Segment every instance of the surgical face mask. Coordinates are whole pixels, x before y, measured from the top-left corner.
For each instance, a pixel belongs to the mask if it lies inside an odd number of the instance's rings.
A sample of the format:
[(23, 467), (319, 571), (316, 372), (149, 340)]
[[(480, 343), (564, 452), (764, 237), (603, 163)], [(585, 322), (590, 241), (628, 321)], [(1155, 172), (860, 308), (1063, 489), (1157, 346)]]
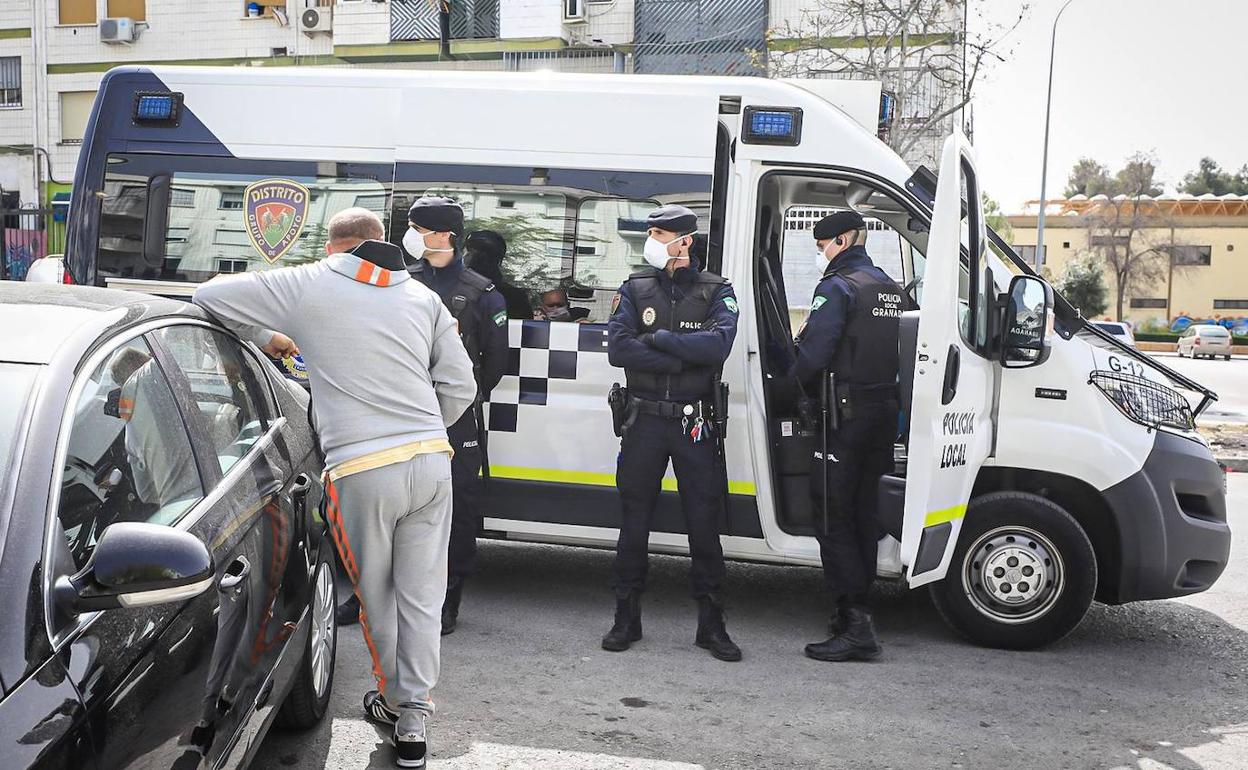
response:
[(544, 306), (543, 313), (548, 321), (566, 321), (571, 320), (570, 309), (566, 306), (560, 305), (558, 306)]
[(434, 249), (427, 246), (426, 237), (433, 233), (422, 233), (410, 226), (403, 238), (403, 247), (410, 256), (418, 260), (422, 258), (426, 252), (435, 252), (440, 253), (453, 252), (453, 249)]
[(827, 248), (834, 244), (834, 240), (822, 249), (818, 249), (815, 258), (815, 265), (819, 273), (821, 274), (825, 272), (830, 263), (831, 259), (827, 254)]
[(679, 242), (684, 236), (679, 237), (670, 242), (666, 243), (659, 241), (652, 236), (649, 236), (644, 245), (643, 254), (645, 261), (653, 267), (660, 270), (664, 269), (669, 261), (674, 258), (668, 253), (668, 247), (673, 243)]

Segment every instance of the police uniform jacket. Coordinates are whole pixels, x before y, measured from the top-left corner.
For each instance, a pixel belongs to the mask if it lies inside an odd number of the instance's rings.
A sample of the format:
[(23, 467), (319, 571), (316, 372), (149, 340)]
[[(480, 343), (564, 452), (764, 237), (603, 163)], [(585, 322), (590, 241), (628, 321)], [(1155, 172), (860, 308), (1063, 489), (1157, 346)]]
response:
[(608, 354), (611, 365), (625, 368), (630, 395), (650, 400), (693, 401), (710, 397), (718, 374), (732, 347), (737, 330), (738, 304), (730, 283), (718, 275), (685, 269), (678, 270), (674, 279), (664, 270), (648, 268), (632, 275), (620, 288), (608, 326)]
[(453, 261), (443, 268), (436, 268), (423, 259), (407, 267), (411, 274), (439, 295), (459, 324), (461, 337), (474, 367), (481, 398), (486, 399), (505, 373), (508, 359), (508, 319), (505, 300), (489, 279), (466, 267), (461, 256), (457, 254)]
[(867, 388), (888, 386), (895, 383), (899, 366), (898, 341), (900, 312), (907, 308), (903, 290), (882, 270), (874, 265), (863, 246), (855, 245), (838, 255), (829, 266), (815, 291), (808, 320), (797, 336), (794, 372), (800, 383), (810, 384), (825, 370), (834, 371), (838, 385)]

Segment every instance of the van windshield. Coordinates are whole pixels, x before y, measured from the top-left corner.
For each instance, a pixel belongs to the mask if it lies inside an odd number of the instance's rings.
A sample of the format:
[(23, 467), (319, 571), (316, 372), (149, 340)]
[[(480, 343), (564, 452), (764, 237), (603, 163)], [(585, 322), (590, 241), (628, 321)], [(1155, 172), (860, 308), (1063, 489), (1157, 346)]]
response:
[(201, 282), (218, 274), (253, 271), (301, 264), (325, 257), (328, 219), (333, 213), (352, 206), (370, 209), (386, 220), (389, 209), (387, 197), (391, 167), (353, 164), (247, 160), (166, 155), (121, 154), (110, 156), (100, 203), (97, 270), (99, 277)]

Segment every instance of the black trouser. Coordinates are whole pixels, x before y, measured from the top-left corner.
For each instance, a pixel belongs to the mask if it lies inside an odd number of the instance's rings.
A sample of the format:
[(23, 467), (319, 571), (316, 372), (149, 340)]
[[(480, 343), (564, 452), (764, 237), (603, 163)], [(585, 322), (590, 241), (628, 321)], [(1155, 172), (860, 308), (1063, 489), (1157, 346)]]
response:
[(448, 576), (451, 582), (461, 581), (473, 571), (477, 550), (477, 537), (482, 525), (482, 516), (480, 504), (483, 490), (483, 480), (480, 475), (483, 455), (479, 444), (474, 410), (470, 408), (459, 420), (448, 429), (448, 436), (454, 450), (451, 467), (453, 500), (452, 507), (452, 518), (448, 554)]
[(698, 598), (719, 592), (726, 573), (719, 535), (724, 492), (722, 472), (719, 468), (713, 425), (708, 421), (703, 424), (706, 432), (701, 442), (693, 443), (679, 418), (672, 419), (644, 413), (638, 415), (623, 437), (617, 467), (617, 483), (622, 505), (622, 517), (614, 567), (613, 587), (618, 597), (623, 598), (630, 592), (644, 590), (648, 564), (648, 539), (662, 480), (670, 459), (675, 473), (690, 546), (693, 597)]
[[(822, 449), (817, 444), (812, 461), (811, 488), (816, 526), (822, 564), (827, 587), (838, 605), (866, 607), (868, 591), (876, 573), (878, 542), (881, 534), (878, 522), (878, 489), (880, 477), (891, 471), (894, 462), (893, 449), (898, 429), (898, 410), (896, 402), (858, 404), (851, 418), (841, 420), (838, 430), (828, 432), (829, 461), (825, 463), (818, 456)], [(828, 485), (828, 516), (825, 530), (821, 512), (823, 483)]]

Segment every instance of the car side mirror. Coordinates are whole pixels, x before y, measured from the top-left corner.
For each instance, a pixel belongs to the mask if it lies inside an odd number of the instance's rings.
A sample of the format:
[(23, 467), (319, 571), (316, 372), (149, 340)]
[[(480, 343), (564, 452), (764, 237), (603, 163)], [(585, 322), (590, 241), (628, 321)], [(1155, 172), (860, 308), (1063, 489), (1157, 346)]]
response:
[(1054, 325), (1054, 295), (1051, 286), (1040, 278), (1030, 275), (1019, 275), (1012, 279), (1003, 310), (1001, 364), (1007, 368), (1025, 368), (1042, 364), (1049, 356)]
[(122, 522), (109, 525), (102, 533), (86, 565), (76, 575), (59, 577), (53, 589), (57, 604), (64, 610), (75, 613), (144, 606), (183, 601), (200, 595), (210, 587), (214, 576), (213, 560), (204, 543), (193, 534), (166, 526), (146, 523)]

